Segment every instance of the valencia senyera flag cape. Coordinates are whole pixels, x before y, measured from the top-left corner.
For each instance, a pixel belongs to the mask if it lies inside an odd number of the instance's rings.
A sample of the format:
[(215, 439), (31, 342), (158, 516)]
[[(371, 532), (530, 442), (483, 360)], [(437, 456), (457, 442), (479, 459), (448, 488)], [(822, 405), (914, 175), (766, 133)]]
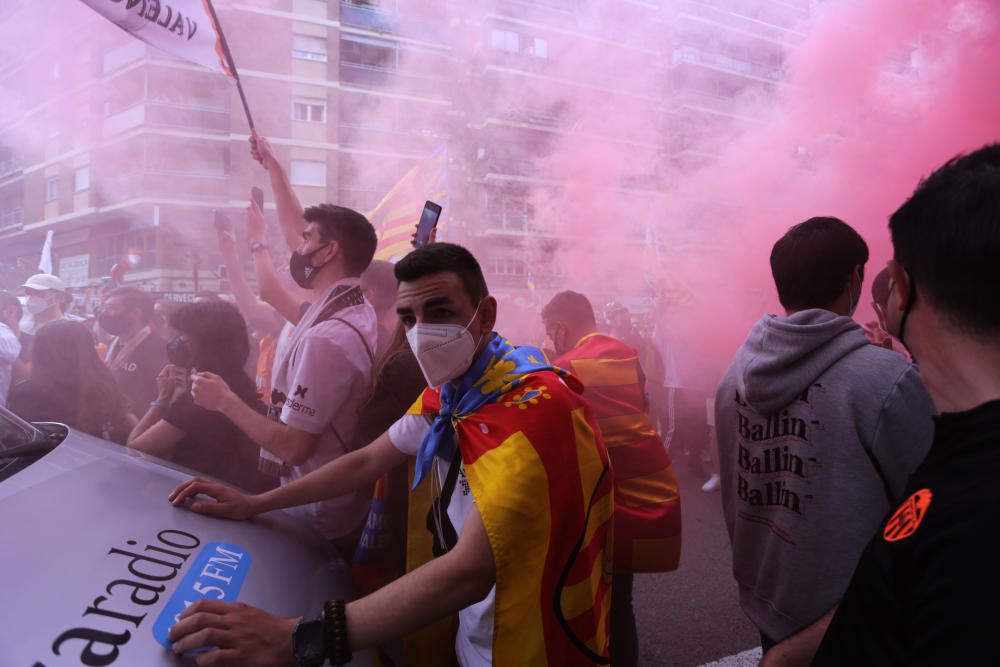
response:
[(615, 475), (614, 572), (655, 572), (670, 571), (678, 568), (681, 549), (681, 521), (679, 487), (670, 459), (652, 422), (646, 403), (641, 369), (636, 349), (612, 337), (595, 333), (585, 337), (571, 350), (558, 358), (556, 364), (569, 370), (583, 382), (586, 388), (584, 394), (594, 410)]
[[(498, 667), (533, 665), (565, 666), (607, 664), (610, 602), (610, 545), (613, 508), (611, 468), (592, 412), (581, 396), (582, 383), (564, 371), (549, 366), (539, 349), (513, 346), (503, 338), (495, 338), (486, 369), (470, 389), (495, 398), (471, 412), (456, 412), (451, 417), (468, 483), (489, 537), (496, 567), (493, 662)], [(409, 413), (436, 417), (441, 410), (440, 390), (426, 389)]]

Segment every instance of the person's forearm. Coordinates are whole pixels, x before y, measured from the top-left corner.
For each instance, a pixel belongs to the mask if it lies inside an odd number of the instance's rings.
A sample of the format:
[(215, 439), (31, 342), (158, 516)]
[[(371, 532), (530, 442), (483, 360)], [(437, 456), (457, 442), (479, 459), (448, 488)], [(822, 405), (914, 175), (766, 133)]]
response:
[(255, 272), (261, 298), (277, 310), (285, 319), (293, 324), (298, 323), (302, 301), (282, 285), (275, 267), (269, 253), (263, 250), (253, 252)]
[(258, 310), (265, 307), (261, 305), (246, 279), (239, 261), (238, 253), (234, 249), (221, 251), (222, 257), (230, 283), (230, 287), (237, 306), (249, 323), (259, 320), (262, 315)]
[(811, 664), (836, 610), (836, 606), (820, 619), (808, 627), (778, 643), (765, 655), (761, 665), (765, 667), (806, 667)]
[(496, 580), (487, 578), (483, 572), (472, 569), (470, 564), (452, 556), (454, 551), (429, 562), (368, 596), (348, 604), (346, 608), (348, 639), (352, 651), (373, 647), (416, 630), (484, 599)]
[(378, 467), (364, 447), (334, 460), (289, 484), (283, 485), (253, 497), (255, 514), (304, 505), (333, 498), (362, 489), (371, 484), (385, 471)]
[(291, 437), (288, 426), (279, 422), (272, 420), (254, 410), (234, 394), (230, 394), (223, 401), (219, 411), (232, 422), (258, 445), (279, 458), (294, 465), (304, 458), (302, 453), (295, 445), (295, 439)]
[[(127, 446), (132, 446), (136, 439), (147, 431), (151, 427), (162, 418), (165, 411), (162, 407), (156, 406), (150, 406), (145, 414), (132, 430), (127, 440)], [(145, 452), (156, 455), (156, 452)]]
[(303, 209), (286, 173), (275, 159), (268, 170), (277, 209), (278, 218), (282, 233), (290, 251), (294, 251), (301, 244), (301, 235), (305, 227), (305, 222), (303, 218)]

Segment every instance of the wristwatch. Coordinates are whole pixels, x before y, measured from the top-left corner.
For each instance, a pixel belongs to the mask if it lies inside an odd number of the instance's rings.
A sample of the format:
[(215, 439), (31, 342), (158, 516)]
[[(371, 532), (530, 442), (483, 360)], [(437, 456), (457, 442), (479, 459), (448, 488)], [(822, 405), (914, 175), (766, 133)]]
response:
[(255, 252), (262, 249), (267, 249), (268, 245), (266, 243), (256, 240), (250, 241), (250, 248), (251, 252)]
[(325, 622), (319, 619), (306, 620), (304, 616), (296, 626), (293, 635), (293, 654), (297, 667), (321, 667), (327, 659), (327, 647)]

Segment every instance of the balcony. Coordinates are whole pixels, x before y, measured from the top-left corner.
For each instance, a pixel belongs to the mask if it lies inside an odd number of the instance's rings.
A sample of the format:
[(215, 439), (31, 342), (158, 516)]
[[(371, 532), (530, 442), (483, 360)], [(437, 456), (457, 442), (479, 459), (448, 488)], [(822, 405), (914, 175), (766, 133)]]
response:
[(348, 2), (341, 2), (340, 20), (342, 24), (376, 31), (389, 33), (394, 32), (395, 15), (375, 8), (358, 6)]
[(362, 87), (373, 88), (391, 87), (394, 91), (419, 96), (443, 99), (448, 97), (448, 80), (432, 76), (412, 74), (402, 74), (396, 71), (380, 67), (357, 63), (341, 61), (340, 66), (340, 83), (357, 85)]
[[(733, 29), (745, 34), (750, 34), (766, 40), (792, 46), (801, 42), (804, 35), (796, 30), (732, 12), (725, 9), (711, 6), (695, 0), (675, 0), (673, 6), (677, 15), (704, 20)], [(795, 18), (789, 18), (789, 23), (794, 23)]]
[(418, 153), (429, 152), (440, 143), (440, 137), (429, 131), (402, 130), (391, 128), (377, 127), (346, 123), (340, 123), (339, 128), (339, 144), (345, 146)]
[(771, 82), (779, 82), (782, 77), (782, 69), (735, 58), (722, 54), (709, 52), (687, 45), (676, 46), (672, 54), (672, 63), (675, 65), (686, 62), (717, 68), (743, 76), (749, 76)]
[(690, 90), (682, 90), (669, 97), (674, 109), (689, 108), (697, 108), (730, 115), (739, 115), (747, 107), (746, 103), (740, 103), (737, 98), (717, 95)]
[(360, 28), (381, 33), (396, 34), (414, 39), (432, 42), (441, 41), (444, 31), (444, 27), (437, 23), (420, 19), (413, 16), (401, 17), (393, 13), (367, 6), (361, 6), (348, 2), (341, 2), (340, 20), (342, 25)]
[(23, 228), (23, 210), (19, 208), (3, 212), (0, 216), (0, 233), (15, 231), (19, 230)]
[(174, 127), (192, 130), (228, 131), (230, 127), (230, 114), (228, 110), (207, 108), (193, 105), (174, 104), (160, 101), (145, 100), (139, 102), (133, 106), (110, 116), (104, 118), (104, 136), (108, 137), (141, 126)]
[(155, 197), (175, 199), (216, 200), (227, 199), (229, 195), (229, 176), (216, 174), (197, 174), (166, 171), (147, 169), (149, 170), (135, 170), (108, 177), (101, 177), (95, 184), (95, 205), (103, 206), (140, 197)]

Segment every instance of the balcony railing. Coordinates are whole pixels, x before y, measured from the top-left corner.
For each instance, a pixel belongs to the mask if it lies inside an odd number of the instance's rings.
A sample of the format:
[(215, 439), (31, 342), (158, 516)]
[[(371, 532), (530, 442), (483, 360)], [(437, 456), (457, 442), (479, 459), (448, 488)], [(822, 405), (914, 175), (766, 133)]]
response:
[(392, 86), (395, 91), (428, 97), (443, 98), (448, 96), (448, 83), (446, 79), (431, 76), (408, 73), (401, 73), (394, 70), (364, 64), (341, 61), (340, 66), (340, 82), (367, 87), (381, 87)]
[(229, 194), (229, 175), (197, 174), (152, 169), (132, 171), (118, 176), (100, 178), (95, 184), (95, 204), (101, 206), (143, 196), (166, 197), (184, 199), (214, 199), (227, 198)]
[(727, 113), (735, 113), (740, 110), (741, 106), (736, 99), (711, 94), (692, 91), (679, 91), (668, 99), (677, 107), (687, 106), (692, 107), (699, 107)]
[(347, 123), (340, 123), (339, 128), (339, 144), (346, 146), (362, 146), (400, 151), (402, 150), (414, 152), (431, 151), (440, 141), (440, 137), (427, 131), (402, 130), (392, 128), (376, 127)]
[(16, 230), (23, 228), (23, 209), (14, 209), (1, 214), (0, 215), (0, 232), (4, 232)]
[(676, 0), (673, 5), (677, 14), (700, 18), (760, 36), (773, 41), (789, 44), (798, 43), (802, 38), (802, 34), (788, 27), (779, 26), (738, 14), (694, 0)]
[(375, 8), (356, 5), (349, 2), (341, 2), (340, 22), (344, 25), (362, 28), (382, 33), (398, 34), (415, 39), (436, 42), (444, 36), (445, 27), (437, 23), (417, 18), (410, 15), (402, 17), (391, 12)]
[(782, 78), (782, 69), (731, 57), (723, 54), (707, 52), (692, 46), (683, 45), (675, 48), (672, 54), (672, 62), (676, 64), (683, 62), (687, 62), (706, 65), (722, 69), (743, 75), (748, 75), (777, 82)]
[(230, 115), (228, 110), (206, 108), (193, 105), (176, 104), (152, 100), (139, 101), (133, 106), (104, 119), (104, 136), (110, 136), (144, 125), (218, 131), (227, 131), (230, 126)]

